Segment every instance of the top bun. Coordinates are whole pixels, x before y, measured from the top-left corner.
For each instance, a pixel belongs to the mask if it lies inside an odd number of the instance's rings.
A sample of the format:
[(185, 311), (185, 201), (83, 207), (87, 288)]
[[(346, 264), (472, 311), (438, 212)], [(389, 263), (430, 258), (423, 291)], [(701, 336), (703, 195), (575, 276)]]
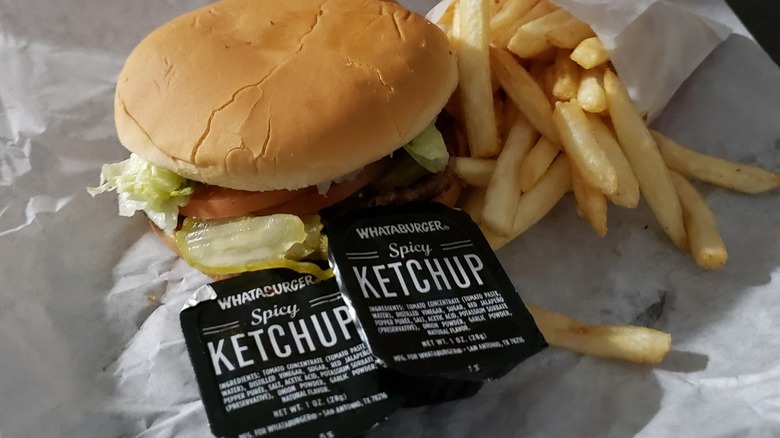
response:
[(299, 188), (332, 180), (385, 156), (415, 137), (436, 117), (457, 85), (456, 59), (443, 32), (433, 24), (393, 2), (372, 0), (225, 0), (180, 16), (152, 32), (132, 51), (119, 77), (115, 99), (115, 118), (119, 139), (126, 148), (148, 161), (193, 180), (230, 188), (255, 191)]

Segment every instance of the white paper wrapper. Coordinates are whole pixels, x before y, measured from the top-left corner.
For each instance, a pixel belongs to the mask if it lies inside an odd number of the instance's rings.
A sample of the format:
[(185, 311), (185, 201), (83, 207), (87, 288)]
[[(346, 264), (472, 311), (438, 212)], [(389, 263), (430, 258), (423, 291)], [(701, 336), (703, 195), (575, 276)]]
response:
[[(62, 2), (0, 0), (0, 367), (0, 437), (203, 437), (210, 436), (179, 328), (178, 311), (190, 293), (209, 280), (181, 262), (149, 232), (144, 218), (120, 218), (112, 195), (91, 199), (83, 188), (96, 184), (100, 165), (128, 156), (115, 139), (113, 123), (113, 85), (126, 54), (145, 33), (176, 15), (205, 3), (194, 0), (153, 1), (77, 0)], [(744, 196), (700, 185), (717, 218), (730, 252), (729, 264), (720, 272), (702, 272), (667, 240), (644, 204), (634, 211), (611, 209), (609, 236), (598, 239), (575, 214), (572, 200), (567, 198), (546, 219), (498, 254), (523, 297), (587, 321), (646, 324), (672, 333), (674, 352), (658, 367), (637, 366), (583, 357), (549, 348), (469, 400), (400, 412), (370, 434), (375, 437), (471, 436), (778, 436), (780, 432), (780, 342), (776, 329), (780, 311), (780, 195)], [(617, 51), (630, 41), (638, 48), (626, 51), (625, 69), (617, 68), (647, 108), (661, 111), (654, 127), (698, 149), (780, 171), (780, 71), (749, 38), (722, 1), (682, 0), (658, 17), (656, 4), (639, 14), (641, 2), (609, 2), (609, 12), (597, 12), (592, 2), (567, 0), (565, 5), (594, 24), (605, 39), (612, 31)], [(690, 11), (736, 28), (737, 33), (715, 48), (725, 35), (719, 26), (692, 16)], [(688, 61), (678, 70), (670, 69), (680, 57)], [(425, 12), (432, 3), (416, 2), (417, 10)], [(627, 3), (634, 12), (614, 12)], [(692, 71), (668, 105), (663, 105)]]

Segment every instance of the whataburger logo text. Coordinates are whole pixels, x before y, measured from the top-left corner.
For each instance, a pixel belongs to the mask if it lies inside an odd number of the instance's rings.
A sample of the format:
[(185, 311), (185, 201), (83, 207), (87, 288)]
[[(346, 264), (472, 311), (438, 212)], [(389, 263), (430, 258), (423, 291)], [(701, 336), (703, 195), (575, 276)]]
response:
[(396, 224), (379, 226), (373, 226), (356, 228), (355, 230), (361, 239), (368, 239), (398, 235), (407, 234), (424, 233), (428, 233), (436, 231), (448, 231), (450, 227), (437, 220), (431, 220), (431, 221)]
[(248, 290), (241, 293), (220, 298), (217, 301), (221, 310), (226, 310), (235, 307), (241, 306), (262, 298), (269, 298), (274, 296), (299, 290), (307, 286), (319, 283), (321, 280), (310, 274), (306, 274), (294, 280), (268, 285), (261, 287)]

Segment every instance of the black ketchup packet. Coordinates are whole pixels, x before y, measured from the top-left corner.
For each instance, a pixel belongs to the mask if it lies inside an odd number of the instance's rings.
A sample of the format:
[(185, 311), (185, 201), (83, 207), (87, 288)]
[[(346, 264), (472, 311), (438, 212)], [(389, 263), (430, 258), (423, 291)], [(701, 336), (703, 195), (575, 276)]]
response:
[(394, 384), (384, 382), (386, 371), (377, 368), (374, 359), (356, 331), (350, 311), (344, 302), (335, 279), (321, 280), (314, 276), (287, 269), (272, 269), (244, 274), (204, 286), (189, 299), (180, 315), (183, 332), (212, 431), (219, 437), (356, 437), (383, 420), (403, 403), (400, 397), (390, 391)]
[(442, 378), (463, 381), (483, 381), (498, 378), (547, 345), (508, 277), (478, 227), (466, 213), (435, 203), (412, 203), (401, 206), (392, 206), (352, 211), (328, 222), (326, 231), (329, 239), (329, 257), (343, 294), (355, 314), (358, 330), (380, 364), (409, 376)]

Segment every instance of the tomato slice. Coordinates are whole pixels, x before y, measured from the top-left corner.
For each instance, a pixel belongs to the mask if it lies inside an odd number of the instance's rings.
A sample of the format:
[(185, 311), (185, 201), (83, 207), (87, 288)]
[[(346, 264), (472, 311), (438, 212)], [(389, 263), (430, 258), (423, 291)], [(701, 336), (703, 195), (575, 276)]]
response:
[(316, 192), (297, 197), (280, 204), (253, 212), (256, 215), (268, 215), (278, 213), (284, 213), (300, 215), (315, 214), (322, 209), (332, 205), (347, 198), (371, 182), (381, 170), (383, 166), (376, 164), (368, 166), (352, 180), (336, 183), (332, 183), (326, 194), (320, 194)]
[(179, 209), (180, 214), (184, 216), (208, 219), (214, 219), (245, 216), (251, 213), (257, 215), (268, 215), (278, 213), (285, 213), (301, 215), (308, 214), (315, 214), (320, 210), (344, 199), (356, 192), (373, 180), (383, 167), (379, 162), (365, 167), (354, 179), (338, 183), (333, 183), (325, 194), (319, 194), (315, 185), (297, 190), (281, 190), (254, 192), (200, 184), (196, 187), (187, 204)]
[(253, 211), (268, 208), (307, 194), (316, 193), (316, 187), (309, 187), (299, 190), (280, 190), (256, 192), (231, 189), (222, 187), (199, 184), (190, 197), (188, 204), (180, 208), (179, 213), (184, 216), (211, 219), (245, 216)]

